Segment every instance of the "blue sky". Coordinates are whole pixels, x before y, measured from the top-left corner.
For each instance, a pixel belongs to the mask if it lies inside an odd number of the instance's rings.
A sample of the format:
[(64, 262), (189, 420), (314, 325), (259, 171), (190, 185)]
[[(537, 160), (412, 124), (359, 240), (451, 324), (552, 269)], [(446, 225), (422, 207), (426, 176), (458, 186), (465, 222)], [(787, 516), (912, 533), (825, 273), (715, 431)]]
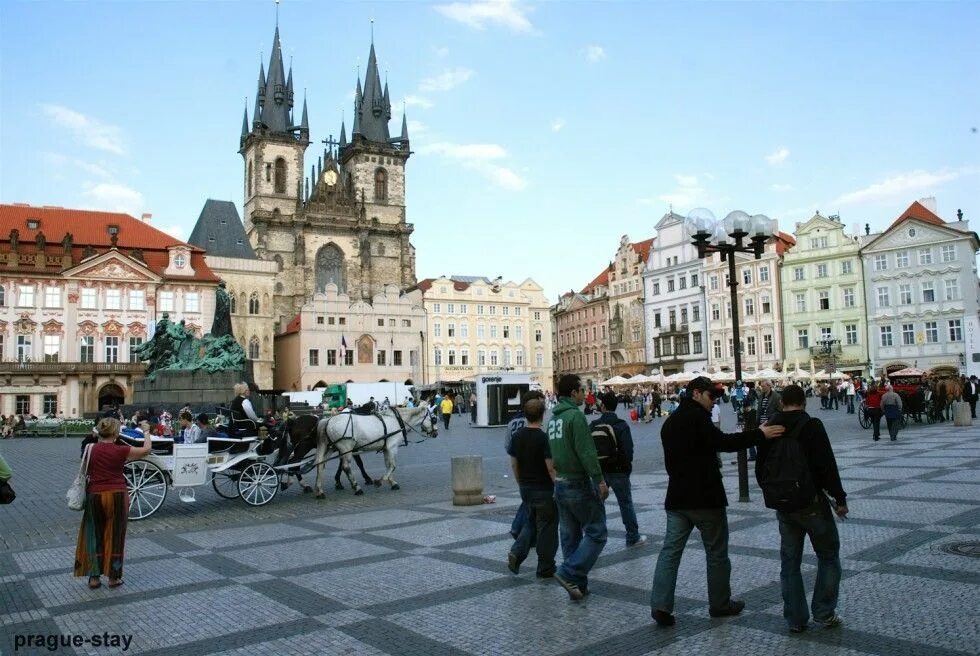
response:
[[(933, 195), (947, 221), (959, 207), (980, 228), (980, 99), (980, 8), (976, 2), (882, 3), (508, 2), (285, 2), (279, 8), (284, 54), (292, 58), (297, 96), (308, 95), (312, 140), (338, 134), (343, 110), (350, 125), (356, 70), (366, 65), (372, 17), (380, 66), (388, 71), (397, 133), (403, 103), (407, 106), (413, 154), (408, 169), (408, 220), (414, 223), (418, 277), (458, 274), (537, 280), (553, 301), (559, 292), (584, 286), (612, 257), (622, 233), (643, 240), (670, 205), (681, 214), (703, 204), (720, 216), (733, 209), (770, 214), (787, 230), (816, 211), (840, 214), (845, 225), (883, 227), (919, 197)], [(275, 4), (263, 2), (4, 2), (0, 10), (0, 201), (153, 213), (154, 224), (186, 239), (207, 197), (234, 200), (241, 211), (242, 161), (237, 149), (245, 97), (253, 105), (260, 54), (268, 65), (275, 18)], [(307, 168), (323, 148), (307, 150)]]

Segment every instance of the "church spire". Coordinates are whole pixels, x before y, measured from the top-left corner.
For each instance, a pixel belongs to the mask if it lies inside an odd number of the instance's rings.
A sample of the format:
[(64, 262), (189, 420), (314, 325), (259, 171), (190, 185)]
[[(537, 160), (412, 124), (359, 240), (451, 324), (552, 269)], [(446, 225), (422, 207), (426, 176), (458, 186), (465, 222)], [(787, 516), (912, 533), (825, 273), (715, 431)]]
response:
[(345, 121), (342, 120), (342, 125), (339, 140), (339, 149), (341, 150), (347, 146), (347, 139), (346, 132)]
[(403, 108), (403, 117), (400, 137), (403, 144), (407, 144), (409, 140), (408, 134), (407, 119), (407, 114)]
[[(372, 42), (370, 49), (363, 90), (363, 95), (357, 94), (355, 110), (355, 128), (354, 132), (360, 134), (368, 141), (377, 143), (388, 144), (390, 137), (388, 126), (388, 121), (390, 117), (390, 102), (382, 85), (378, 69), (376, 52)], [(360, 93), (360, 79), (358, 79), (358, 90)]]
[(244, 142), (248, 135), (249, 131), (248, 119), (247, 108), (247, 98), (245, 104), (241, 135), (240, 139), (241, 145), (244, 145)]
[(268, 75), (265, 81), (261, 112), (261, 124), (272, 133), (286, 133), (291, 124), (289, 112), (291, 105), (291, 80), (287, 82), (282, 55), (278, 24), (275, 30), (273, 46)]

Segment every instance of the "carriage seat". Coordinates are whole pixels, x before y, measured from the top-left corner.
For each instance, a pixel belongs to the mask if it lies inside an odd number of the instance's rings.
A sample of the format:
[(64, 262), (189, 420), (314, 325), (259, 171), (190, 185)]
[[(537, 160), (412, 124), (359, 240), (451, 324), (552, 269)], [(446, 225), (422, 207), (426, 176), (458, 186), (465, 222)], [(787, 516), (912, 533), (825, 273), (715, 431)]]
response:
[[(174, 441), (172, 437), (165, 437), (153, 436), (151, 439), (151, 451), (152, 455), (165, 456), (173, 455)], [(121, 433), (119, 439), (124, 443), (130, 446), (139, 448), (143, 446), (143, 438), (137, 438)]]
[(208, 454), (228, 452), (234, 454), (247, 452), (257, 438), (253, 437), (237, 438), (219, 435), (207, 437), (208, 450)]

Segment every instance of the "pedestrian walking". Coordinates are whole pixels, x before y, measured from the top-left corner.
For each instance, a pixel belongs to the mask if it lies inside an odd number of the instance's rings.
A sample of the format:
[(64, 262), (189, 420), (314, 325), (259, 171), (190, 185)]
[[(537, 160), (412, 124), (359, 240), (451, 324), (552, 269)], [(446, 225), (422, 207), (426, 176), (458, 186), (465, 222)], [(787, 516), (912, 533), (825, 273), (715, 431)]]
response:
[(448, 393), (440, 402), (440, 409), (446, 431), (448, 430), (450, 425), (450, 421), (453, 409), (453, 402)]
[(477, 396), (475, 392), (471, 392), (469, 401), (470, 417), (470, 424), (476, 424), (477, 418)]
[(710, 380), (702, 376), (691, 381), (679, 408), (666, 419), (661, 431), (668, 481), (665, 506), (667, 516), (666, 535), (657, 561), (651, 593), (651, 615), (659, 626), (671, 626), (676, 622), (673, 614), (676, 583), (680, 561), (692, 529), (698, 528), (706, 553), (709, 613), (712, 618), (736, 615), (744, 609), (744, 601), (732, 600), (730, 582), (731, 565), (728, 554), (727, 498), (716, 456), (717, 451), (737, 451), (781, 435), (783, 427), (767, 426), (736, 434), (725, 434), (711, 423), (710, 411), (718, 392)]
[(88, 447), (88, 459), (86, 497), (76, 550), (74, 569), (74, 576), (88, 576), (89, 588), (101, 587), (101, 576), (107, 576), (110, 589), (123, 584), (122, 578), (129, 502), (127, 485), (123, 473), (126, 462), (144, 457), (151, 452), (151, 434), (145, 433), (142, 447), (114, 444), (120, 433), (120, 422), (113, 418), (103, 418), (97, 423), (98, 442)]
[[(589, 425), (596, 444), (601, 470), (608, 488), (615, 494), (626, 533), (626, 547), (640, 547), (647, 542), (647, 536), (640, 534), (632, 496), (630, 477), (634, 452), (634, 446), (630, 426), (616, 414), (617, 398), (611, 391), (598, 396), (597, 402), (601, 415)], [(607, 457), (603, 457), (602, 443), (610, 444)]]
[(885, 387), (886, 391), (881, 397), (880, 406), (882, 414), (885, 418), (887, 427), (891, 441), (896, 441), (898, 433), (901, 427), (903, 412), (903, 402), (901, 398), (893, 389), (892, 385), (888, 384)]
[(972, 375), (968, 380), (964, 381), (963, 388), (963, 399), (969, 403), (971, 411), (971, 417), (975, 419), (976, 417), (976, 408), (978, 399), (978, 395), (980, 395), (980, 384), (978, 384), (978, 379), (976, 375)]
[[(811, 614), (815, 621), (829, 628), (840, 625), (843, 621), (836, 612), (841, 577), (840, 542), (832, 512), (843, 519), (848, 513), (846, 499), (832, 447), (822, 422), (805, 413), (805, 394), (799, 386), (791, 385), (782, 391), (783, 410), (772, 418), (771, 423), (786, 428), (786, 435), (777, 442), (762, 444), (759, 449), (756, 471), (757, 480), (764, 493), (766, 506), (776, 510), (780, 536), (781, 573), (780, 580), (783, 602), (783, 614), (793, 634), (806, 630)], [(817, 569), (811, 603), (808, 611), (801, 567), (805, 536), (809, 540), (817, 558)]]
[(883, 392), (873, 381), (868, 386), (864, 399), (864, 403), (869, 417), (871, 419), (873, 432), (873, 440), (877, 442), (880, 438), (880, 422), (882, 415), (880, 404)]
[[(532, 390), (525, 393), (522, 397), (521, 409), (512, 417), (507, 426), (507, 433), (505, 439), (505, 452), (513, 458), (514, 454), (512, 447), (514, 437), (523, 429), (528, 426), (528, 420), (525, 413), (526, 402), (536, 398), (543, 399), (544, 395), (540, 391)], [(527, 506), (522, 502), (518, 508), (512, 521), (511, 532), (512, 537), (516, 540), (528, 519)]]
[[(774, 390), (772, 382), (768, 380), (764, 380), (759, 383), (760, 392), (755, 400), (756, 418), (758, 425), (763, 425), (781, 409), (780, 393)], [(756, 458), (756, 447), (750, 447), (748, 460), (753, 462)]]
[(535, 547), (537, 558), (536, 577), (541, 578), (552, 578), (555, 572), (555, 557), (558, 547), (558, 518), (554, 495), (554, 484), (555, 472), (550, 452), (548, 436), (541, 428), (545, 407), (544, 395), (532, 392), (523, 405), (526, 426), (519, 429), (513, 437), (509, 450), (513, 472), (519, 486), (523, 509), (527, 509), (527, 516), (508, 555), (508, 568), (514, 575), (518, 574), (521, 563), (526, 559), (531, 547)]
[(855, 396), (856, 388), (853, 379), (848, 379), (845, 384), (845, 394), (846, 398), (847, 414), (855, 414)]
[(604, 504), (609, 492), (600, 467), (593, 439), (584, 415), (579, 406), (583, 403), (585, 396), (580, 377), (573, 374), (564, 374), (558, 380), (559, 401), (547, 426), (547, 432), (555, 473), (555, 498), (559, 511), (561, 547), (564, 561), (555, 574), (555, 578), (562, 586), (572, 600), (579, 601), (588, 594), (588, 575), (608, 540)]

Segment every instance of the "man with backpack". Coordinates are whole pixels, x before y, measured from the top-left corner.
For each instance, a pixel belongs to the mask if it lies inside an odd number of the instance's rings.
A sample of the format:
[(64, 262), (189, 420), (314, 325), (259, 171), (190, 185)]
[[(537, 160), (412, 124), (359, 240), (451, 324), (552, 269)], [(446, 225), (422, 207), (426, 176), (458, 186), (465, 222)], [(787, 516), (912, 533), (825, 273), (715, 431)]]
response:
[[(756, 466), (756, 478), (762, 490), (766, 506), (776, 510), (781, 541), (781, 569), (780, 580), (784, 605), (783, 614), (792, 633), (802, 633), (807, 627), (811, 610), (815, 621), (829, 628), (840, 625), (842, 621), (836, 612), (841, 574), (839, 536), (832, 512), (842, 519), (848, 514), (845, 495), (831, 445), (821, 420), (810, 417), (805, 411), (805, 394), (798, 385), (790, 385), (782, 392), (782, 410), (771, 418), (771, 424), (785, 427), (786, 433), (781, 440), (760, 445)], [(804, 544), (804, 537), (808, 537), (817, 557), (817, 570), (811, 604), (808, 611), (801, 567)]]
[(616, 414), (617, 398), (611, 391), (598, 396), (598, 402), (601, 415), (589, 425), (591, 430), (603, 476), (609, 489), (614, 492), (626, 531), (626, 547), (641, 546), (646, 543), (648, 537), (640, 534), (631, 492), (630, 476), (634, 449), (630, 426)]

